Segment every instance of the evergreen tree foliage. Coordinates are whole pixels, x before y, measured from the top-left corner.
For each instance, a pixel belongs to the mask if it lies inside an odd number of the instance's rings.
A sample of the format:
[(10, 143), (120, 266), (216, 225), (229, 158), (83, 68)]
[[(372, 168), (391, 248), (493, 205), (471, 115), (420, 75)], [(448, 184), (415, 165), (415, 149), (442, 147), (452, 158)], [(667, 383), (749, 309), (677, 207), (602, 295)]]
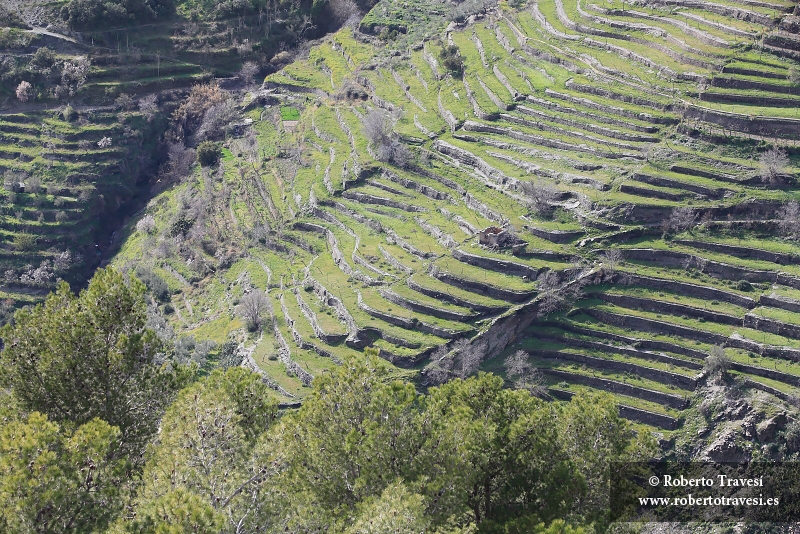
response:
[(193, 371), (186, 368), (173, 368), (158, 361), (162, 346), (154, 332), (146, 328), (145, 285), (134, 278), (130, 279), (108, 267), (97, 272), (87, 288), (76, 297), (65, 282), (41, 304), (32, 309), (23, 309), (16, 313), (12, 324), (6, 325), (0, 332), (5, 345), (0, 356), (0, 384), (11, 389), (23, 410), (41, 412), (54, 422), (66, 421), (81, 425), (98, 418), (120, 429), (122, 445), (127, 452), (141, 451), (157, 428), (160, 417), (175, 395), (191, 378)]

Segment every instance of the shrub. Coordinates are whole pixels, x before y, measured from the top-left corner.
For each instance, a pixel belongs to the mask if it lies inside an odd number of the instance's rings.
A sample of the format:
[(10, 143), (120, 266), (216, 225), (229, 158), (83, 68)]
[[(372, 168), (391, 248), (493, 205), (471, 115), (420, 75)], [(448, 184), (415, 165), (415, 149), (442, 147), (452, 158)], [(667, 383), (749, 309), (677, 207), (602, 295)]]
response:
[(147, 267), (139, 266), (136, 270), (136, 277), (140, 279), (145, 285), (148, 291), (158, 300), (165, 302), (170, 299), (170, 292), (167, 283), (156, 273)]
[(136, 230), (141, 233), (147, 234), (151, 234), (155, 231), (156, 227), (155, 219), (151, 214), (147, 214), (141, 219), (137, 222), (136, 226)]
[(47, 47), (39, 47), (28, 65), (42, 71), (49, 69), (55, 65), (57, 59), (54, 51)]
[(62, 116), (65, 121), (70, 122), (76, 118), (77, 113), (72, 106), (66, 105), (62, 111)]
[(459, 77), (463, 72), (463, 60), (457, 46), (454, 45), (444, 46), (439, 55), (444, 67), (454, 75)]
[(15, 236), (13, 242), (14, 248), (19, 251), (28, 251), (34, 249), (36, 245), (37, 241), (36, 237), (34, 235), (27, 233), (20, 233)]
[(753, 289), (752, 285), (747, 281), (745, 280), (739, 280), (736, 284), (736, 289), (742, 291), (752, 291)]
[(208, 141), (201, 142), (196, 150), (197, 160), (201, 166), (206, 167), (212, 166), (217, 164), (222, 154), (221, 147), (216, 143)]
[(719, 345), (716, 345), (710, 348), (709, 355), (705, 361), (704, 370), (710, 375), (718, 374), (724, 377), (731, 365), (731, 359), (725, 352), (723, 347)]
[(789, 68), (787, 78), (790, 83), (795, 86), (800, 85), (800, 69), (797, 65), (793, 65)]

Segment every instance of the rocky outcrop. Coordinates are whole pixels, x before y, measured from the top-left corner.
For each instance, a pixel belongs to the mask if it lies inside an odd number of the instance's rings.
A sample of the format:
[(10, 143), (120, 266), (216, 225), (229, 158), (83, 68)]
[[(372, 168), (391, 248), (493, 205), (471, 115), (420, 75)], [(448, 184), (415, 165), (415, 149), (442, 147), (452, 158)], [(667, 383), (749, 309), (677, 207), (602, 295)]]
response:
[(781, 412), (781, 413), (769, 419), (758, 424), (756, 428), (757, 437), (760, 442), (765, 443), (772, 441), (775, 437), (777, 432), (785, 428), (788, 419), (786, 412)]
[(736, 438), (738, 431), (731, 429), (718, 436), (707, 448), (701, 455), (701, 459), (705, 461), (718, 462), (726, 462), (739, 463), (748, 461), (750, 458), (750, 453), (746, 451), (736, 443)]

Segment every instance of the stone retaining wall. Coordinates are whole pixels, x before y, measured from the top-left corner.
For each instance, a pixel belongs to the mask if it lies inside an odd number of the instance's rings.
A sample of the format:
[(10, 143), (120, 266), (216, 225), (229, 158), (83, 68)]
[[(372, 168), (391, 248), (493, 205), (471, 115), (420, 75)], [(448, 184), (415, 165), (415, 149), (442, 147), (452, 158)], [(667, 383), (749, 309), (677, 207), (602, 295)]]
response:
[(572, 347), (578, 347), (617, 353), (648, 360), (657, 361), (668, 364), (695, 370), (703, 370), (703, 364), (699, 362), (678, 358), (659, 353), (639, 350), (634, 348), (611, 345), (603, 343), (565, 337), (554, 337), (549, 336), (540, 338), (544, 341), (550, 341), (563, 344)]
[[(687, 268), (694, 268), (716, 278), (731, 280), (745, 280), (749, 282), (760, 282), (781, 283), (778, 279), (778, 273), (774, 271), (768, 271), (748, 269), (699, 257), (692, 254), (676, 251), (656, 249), (620, 249), (625, 259), (651, 262), (664, 266)], [(791, 281), (791, 277), (786, 277)]]
[(448, 194), (437, 190), (428, 186), (406, 178), (399, 176), (388, 170), (384, 169), (383, 176), (394, 182), (399, 184), (406, 188), (411, 189), (429, 198), (436, 200), (444, 200), (449, 202), (453, 202), (452, 197)]
[(751, 298), (711, 287), (672, 280), (649, 277), (631, 273), (616, 273), (613, 277), (614, 283), (629, 285), (636, 285), (652, 289), (664, 290), (676, 292), (684, 295), (702, 298), (709, 300), (717, 300), (725, 302), (748, 309), (752, 309), (758, 306), (758, 302)]
[(627, 384), (623, 382), (602, 378), (589, 376), (556, 369), (547, 369), (543, 368), (539, 371), (556, 379), (589, 386), (589, 387), (627, 396), (638, 398), (680, 410), (685, 409), (688, 403), (687, 399), (680, 396), (667, 394), (661, 392)]
[(624, 308), (630, 308), (673, 315), (683, 315), (691, 317), (695, 317), (721, 324), (726, 324), (736, 326), (742, 326), (742, 318), (722, 313), (701, 309), (691, 306), (645, 298), (623, 295), (611, 294), (603, 292), (587, 293), (587, 295)]
[(531, 298), (537, 293), (534, 291), (529, 291), (523, 292), (519, 291), (509, 290), (488, 284), (472, 280), (464, 279), (447, 272), (439, 271), (431, 271), (430, 275), (445, 283), (471, 292), (489, 296), (489, 297), (510, 302), (521, 302)]
[(759, 301), (761, 305), (778, 308), (793, 312), (800, 313), (800, 300), (782, 296), (773, 293), (768, 296), (764, 294), (761, 295)]
[(756, 117), (692, 106), (688, 106), (684, 111), (684, 118), (715, 124), (723, 128), (751, 134), (784, 137), (800, 136), (800, 120), (795, 119), (771, 117)]
[(342, 193), (342, 197), (353, 200), (360, 203), (380, 205), (394, 208), (410, 212), (424, 212), (429, 211), (425, 208), (400, 202), (387, 198), (349, 190)]
[(548, 326), (562, 329), (569, 332), (627, 343), (627, 344), (649, 350), (669, 352), (679, 354), (701, 360), (705, 359), (707, 355), (705, 352), (689, 348), (676, 344), (660, 341), (635, 338), (598, 330), (583, 328), (573, 324), (550, 321), (538, 323), (542, 326)]
[(697, 379), (683, 375), (630, 363), (567, 352), (547, 350), (528, 351), (531, 355), (549, 359), (574, 362), (597, 369), (605, 369), (623, 372), (629, 372), (647, 379), (664, 384), (677, 386), (689, 390), (695, 390), (697, 383)]
[(575, 311), (584, 313), (602, 322), (610, 325), (663, 335), (674, 335), (703, 342), (708, 344), (725, 345), (729, 338), (723, 335), (661, 321), (625, 314), (618, 314), (590, 308), (583, 308)]
[(764, 261), (767, 261), (782, 265), (795, 264), (800, 264), (800, 255), (773, 252), (754, 248), (691, 240), (674, 240), (676, 243), (730, 255), (742, 258), (751, 258)]
[[(619, 414), (622, 418), (663, 429), (668, 430), (676, 430), (680, 425), (679, 420), (669, 416), (621, 404), (619, 404)], [(569, 401), (575, 394), (571, 392), (557, 389), (552, 387), (547, 389), (552, 396), (557, 399)]]
[(688, 195), (685, 193), (674, 193), (652, 189), (651, 188), (640, 187), (624, 183), (619, 186), (619, 192), (640, 196), (663, 199), (673, 201), (680, 201), (685, 199)]
[(408, 278), (406, 282), (411, 289), (424, 295), (457, 305), (484, 314), (495, 314), (506, 310), (506, 307), (487, 306), (471, 302), (452, 295), (448, 293), (424, 287), (416, 283), (412, 279)]
[(387, 289), (380, 289), (379, 292), (383, 298), (408, 310), (454, 321), (467, 322), (481, 316), (478, 314), (470, 314), (457, 312), (436, 307), (410, 300)]
[(650, 175), (639, 173), (634, 173), (632, 177), (635, 180), (652, 185), (664, 187), (670, 187), (689, 191), (714, 198), (721, 198), (725, 193), (727, 189), (721, 188), (714, 189), (702, 186), (692, 183), (659, 176)]
[(537, 279), (540, 273), (548, 268), (537, 268), (515, 262), (482, 256), (469, 253), (459, 249), (452, 250), (452, 257), (459, 261), (485, 269), (513, 276), (526, 277), (532, 280)]
[(800, 339), (800, 325), (796, 325), (750, 313), (744, 316), (744, 326), (750, 328), (761, 331), (769, 332), (775, 334), (794, 339)]

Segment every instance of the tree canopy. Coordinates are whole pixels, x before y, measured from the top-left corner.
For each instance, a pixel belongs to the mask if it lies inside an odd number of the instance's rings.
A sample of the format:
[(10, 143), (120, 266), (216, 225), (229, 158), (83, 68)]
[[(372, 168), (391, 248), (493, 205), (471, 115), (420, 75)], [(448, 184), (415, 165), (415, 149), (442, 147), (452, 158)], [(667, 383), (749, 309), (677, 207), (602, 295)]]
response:
[(141, 451), (157, 428), (161, 416), (177, 392), (190, 380), (193, 373), (190, 369), (170, 366), (159, 360), (159, 353), (164, 347), (152, 331), (146, 328), (145, 284), (108, 268), (97, 272), (87, 288), (75, 296), (65, 282), (41, 304), (31, 309), (18, 310), (12, 323), (0, 330), (4, 345), (0, 358), (0, 384), (11, 389), (23, 410), (41, 412), (53, 421), (81, 425), (98, 418), (121, 430), (121, 444), (129, 451)]

